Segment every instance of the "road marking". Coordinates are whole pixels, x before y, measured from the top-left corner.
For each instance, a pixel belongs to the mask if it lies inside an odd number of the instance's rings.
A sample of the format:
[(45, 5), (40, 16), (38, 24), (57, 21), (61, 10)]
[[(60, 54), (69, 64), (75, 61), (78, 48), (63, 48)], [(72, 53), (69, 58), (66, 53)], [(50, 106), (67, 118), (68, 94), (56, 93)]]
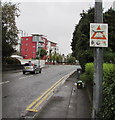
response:
[[(70, 73), (64, 76), (55, 83), (47, 90), (40, 96), (34, 101), (26, 108), (27, 111), (36, 112), (37, 112), (41, 109), (40, 105), (41, 106), (44, 101), (48, 99), (48, 97), (53, 95), (54, 90), (59, 86), (64, 83), (67, 78), (77, 70), (75, 70)], [(37, 108), (39, 108), (40, 106), (40, 109)]]
[(4, 81), (6, 82), (1, 82), (0, 85), (5, 84), (11, 81)]
[(32, 75), (24, 77), (22, 77), (18, 79), (23, 79), (28, 78), (34, 76)]
[(50, 90), (59, 82), (60, 82), (61, 79), (58, 81), (47, 90), (39, 97), (26, 108), (26, 110), (28, 110), (38, 102), (43, 96), (47, 95)]

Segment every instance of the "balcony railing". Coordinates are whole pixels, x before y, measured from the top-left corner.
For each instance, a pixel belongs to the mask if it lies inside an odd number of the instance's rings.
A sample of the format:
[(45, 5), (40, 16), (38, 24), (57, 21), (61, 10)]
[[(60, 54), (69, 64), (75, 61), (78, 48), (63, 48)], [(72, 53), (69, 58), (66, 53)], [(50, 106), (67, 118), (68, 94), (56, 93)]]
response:
[(43, 48), (44, 46), (44, 44), (38, 44), (38, 45), (39, 48)]

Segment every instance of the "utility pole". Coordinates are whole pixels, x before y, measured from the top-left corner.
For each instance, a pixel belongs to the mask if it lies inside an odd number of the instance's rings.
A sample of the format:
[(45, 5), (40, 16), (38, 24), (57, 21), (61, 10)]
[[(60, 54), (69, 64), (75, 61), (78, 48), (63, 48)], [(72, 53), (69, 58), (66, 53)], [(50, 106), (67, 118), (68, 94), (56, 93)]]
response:
[[(92, 114), (92, 118), (97, 118), (97, 116), (96, 116), (98, 113), (101, 107), (102, 101), (102, 88), (103, 72), (103, 48), (101, 47), (95, 47), (94, 50), (94, 77), (93, 92), (93, 103)], [(95, 23), (103, 23), (103, 19), (102, 0), (95, 0)]]
[[(0, 65), (0, 81), (2, 84), (2, 43), (1, 41), (0, 43), (0, 62), (1, 60)], [(0, 12), (0, 40), (2, 41), (2, 5), (1, 4), (2, 4), (0, 0), (0, 9), (1, 9)], [(2, 106), (3, 108), (2, 103), (2, 85), (0, 85), (0, 119), (2, 119)]]

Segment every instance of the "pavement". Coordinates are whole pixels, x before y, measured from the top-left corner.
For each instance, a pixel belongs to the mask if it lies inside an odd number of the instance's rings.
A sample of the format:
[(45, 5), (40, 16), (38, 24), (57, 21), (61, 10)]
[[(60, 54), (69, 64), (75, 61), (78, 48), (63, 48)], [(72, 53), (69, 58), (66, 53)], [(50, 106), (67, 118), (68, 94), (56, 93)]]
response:
[(74, 85), (77, 80), (76, 73), (76, 72), (72, 74), (65, 82), (55, 93), (51, 98), (49, 101), (41, 111), (37, 114), (36, 118), (91, 118), (91, 104), (88, 96), (89, 96), (86, 89), (88, 88), (79, 89)]

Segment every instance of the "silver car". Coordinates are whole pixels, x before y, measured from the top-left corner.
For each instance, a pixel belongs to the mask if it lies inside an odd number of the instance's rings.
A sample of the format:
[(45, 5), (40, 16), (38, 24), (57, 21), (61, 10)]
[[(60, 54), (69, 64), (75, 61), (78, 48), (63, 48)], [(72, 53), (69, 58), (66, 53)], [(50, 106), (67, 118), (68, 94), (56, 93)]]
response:
[(42, 68), (41, 70), (40, 66), (35, 65), (37, 64), (32, 64), (26, 63), (25, 62), (23, 70), (23, 74), (27, 73), (27, 72), (36, 74), (41, 73)]

